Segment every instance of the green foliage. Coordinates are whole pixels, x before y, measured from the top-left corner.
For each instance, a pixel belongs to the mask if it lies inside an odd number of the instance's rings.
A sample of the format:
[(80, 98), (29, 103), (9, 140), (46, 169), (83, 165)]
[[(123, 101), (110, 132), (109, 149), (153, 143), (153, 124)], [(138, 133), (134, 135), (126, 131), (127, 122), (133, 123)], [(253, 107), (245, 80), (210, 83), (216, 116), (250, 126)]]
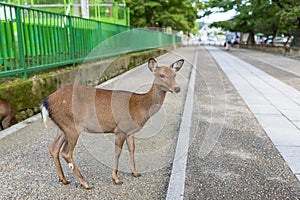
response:
[[(130, 0), (114, 0), (112, 1), (100, 0), (100, 2), (104, 2), (126, 3), (126, 6), (130, 8), (130, 13), (131, 25), (137, 27), (157, 27), (162, 28), (170, 27), (174, 30), (190, 31), (195, 28), (195, 22), (198, 17), (197, 12), (198, 9), (203, 9), (204, 5), (200, 1), (196, 0)], [(72, 2), (74, 3), (76, 0), (71, 1), (69, 0), (34, 0), (33, 3), (36, 4), (62, 4)], [(45, 10), (64, 14), (66, 8), (62, 7), (44, 7), (41, 9)], [(29, 5), (33, 1), (29, 0), (11, 0), (10, 2), (14, 4), (20, 3), (22, 6), (26, 3)], [(89, 0), (89, 3), (99, 3), (99, 0)], [(94, 14), (95, 10), (91, 10), (91, 14)]]
[(221, 0), (223, 1), (215, 0), (208, 0), (205, 4), (205, 16), (217, 11), (218, 12), (225, 12), (234, 9), (237, 13), (237, 14), (232, 21), (216, 22), (211, 25), (220, 27), (233, 31), (246, 32), (250, 33), (250, 35), (254, 36), (254, 34), (259, 32), (265, 35), (273, 35), (274, 39), (276, 35), (281, 34), (290, 35), (293, 29), (300, 29), (300, 1), (290, 0)]
[(130, 10), (131, 25), (137, 27), (170, 27), (174, 30), (191, 31), (195, 26), (195, 21), (197, 18), (197, 6), (202, 5), (193, 1), (195, 0), (162, 0), (158, 1), (152, 0), (142, 0), (138, 1), (134, 0), (126, 0), (126, 3)]

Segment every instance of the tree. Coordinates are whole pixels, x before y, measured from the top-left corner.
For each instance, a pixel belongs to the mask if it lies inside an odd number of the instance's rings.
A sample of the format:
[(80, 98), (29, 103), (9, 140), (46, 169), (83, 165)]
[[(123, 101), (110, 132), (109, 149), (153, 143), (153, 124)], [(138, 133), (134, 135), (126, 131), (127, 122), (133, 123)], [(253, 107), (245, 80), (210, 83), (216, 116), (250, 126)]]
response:
[(274, 14), (277, 11), (273, 9), (275, 8), (270, 7), (269, 0), (243, 0), (245, 1), (237, 0), (230, 0), (222, 1), (221, 7), (216, 0), (209, 0), (206, 5), (207, 10), (206, 15), (211, 13), (211, 10), (216, 9), (214, 8), (220, 7), (219, 12), (223, 12), (228, 11), (234, 9), (237, 14), (233, 19), (229, 21), (213, 23), (212, 26), (218, 26), (226, 29), (230, 31), (237, 32), (249, 33), (247, 44), (254, 44), (254, 38), (255, 32), (261, 32), (271, 34), (276, 33), (278, 29), (277, 24), (278, 24), (276, 20), (274, 20)]
[(233, 9), (238, 13), (231, 22), (221, 22), (215, 23), (212, 25), (222, 27), (232, 31), (246, 32), (249, 33), (249, 38), (248, 43), (254, 43), (254, 34), (258, 32), (262, 32), (266, 35), (272, 35), (274, 40), (276, 35), (280, 34), (284, 34), (290, 36), (293, 28), (298, 27), (300, 32), (300, 16), (298, 15), (300, 10), (300, 2), (292, 0), (225, 0), (220, 2), (215, 0), (210, 0), (205, 3), (206, 9), (206, 15), (211, 14), (213, 9), (220, 8), (218, 12), (225, 12), (229, 10)]
[(130, 10), (131, 25), (138, 27), (160, 27), (158, 28), (166, 27), (170, 27), (174, 30), (190, 31), (194, 28), (197, 17), (197, 8), (192, 4), (196, 5), (197, 4), (192, 0), (142, 0), (138, 1), (134, 0), (126, 0), (126, 3)]
[(293, 40), (291, 45), (300, 47), (300, 14), (299, 16), (300, 10), (300, 3), (299, 1), (291, 0), (273, 0), (272, 2), (280, 8), (280, 14), (282, 18), (283, 19), (281, 23), (282, 27), (282, 31), (289, 35), (290, 36), (294, 35), (294, 40)]

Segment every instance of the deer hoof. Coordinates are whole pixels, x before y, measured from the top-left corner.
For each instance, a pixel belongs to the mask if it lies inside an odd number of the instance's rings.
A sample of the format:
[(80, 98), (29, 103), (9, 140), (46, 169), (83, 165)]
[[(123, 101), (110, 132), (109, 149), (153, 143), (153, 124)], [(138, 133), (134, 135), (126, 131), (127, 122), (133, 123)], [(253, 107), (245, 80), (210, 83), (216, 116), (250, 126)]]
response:
[(67, 185), (71, 183), (65, 179), (66, 180), (58, 180), (64, 184), (62, 185)]
[(141, 177), (141, 174), (136, 172), (131, 174), (135, 177)]
[(84, 186), (84, 189), (88, 191), (94, 189), (96, 187), (92, 186), (88, 186), (86, 189)]
[(114, 184), (117, 185), (122, 185), (123, 183), (123, 181), (118, 181), (120, 180), (117, 181), (113, 180)]

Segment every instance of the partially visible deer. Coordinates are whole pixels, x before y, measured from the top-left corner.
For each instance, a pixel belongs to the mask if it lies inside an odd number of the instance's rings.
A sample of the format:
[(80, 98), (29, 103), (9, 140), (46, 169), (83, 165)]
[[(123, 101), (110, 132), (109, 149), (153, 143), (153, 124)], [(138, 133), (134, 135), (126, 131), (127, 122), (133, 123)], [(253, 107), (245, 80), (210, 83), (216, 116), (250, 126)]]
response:
[(73, 152), (79, 136), (84, 131), (95, 133), (115, 133), (115, 156), (112, 177), (115, 184), (122, 184), (117, 175), (118, 169), (119, 158), (125, 139), (130, 153), (131, 170), (134, 177), (140, 176), (135, 167), (134, 154), (135, 149), (134, 134), (142, 128), (149, 118), (155, 114), (161, 107), (165, 98), (166, 92), (179, 93), (180, 89), (175, 79), (177, 70), (180, 70), (184, 62), (182, 59), (175, 62), (168, 67), (166, 66), (158, 67), (157, 61), (151, 57), (148, 62), (148, 67), (154, 76), (154, 80), (150, 89), (147, 93), (141, 94), (126, 91), (112, 90), (108, 90), (83, 86), (67, 86), (60, 89), (52, 94), (44, 100), (41, 106), (41, 111), (45, 126), (46, 124), (46, 116), (49, 116), (60, 129), (56, 138), (49, 149), (55, 164), (59, 179), (64, 184), (68, 184), (63, 172), (59, 158), (59, 151), (68, 164), (77, 179), (85, 189), (91, 189), (81, 174), (73, 159)]
[(4, 99), (0, 97), (0, 130), (3, 130), (19, 122), (17, 120), (15, 117), (16, 111), (10, 103)]

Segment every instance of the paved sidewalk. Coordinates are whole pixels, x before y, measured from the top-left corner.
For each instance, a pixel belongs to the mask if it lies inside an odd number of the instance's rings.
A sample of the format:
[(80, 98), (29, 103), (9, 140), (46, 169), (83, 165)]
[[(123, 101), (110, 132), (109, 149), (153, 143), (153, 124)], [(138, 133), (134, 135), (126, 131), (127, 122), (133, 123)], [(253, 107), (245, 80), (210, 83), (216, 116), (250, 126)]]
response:
[(283, 157), (296, 176), (300, 179), (300, 92), (284, 83), (238, 58), (227, 53), (219, 49), (212, 47), (206, 47), (229, 78), (243, 99), (257, 119)]
[(228, 53), (238, 56), (242, 55), (246, 58), (250, 58), (256, 61), (256, 64), (259, 63), (272, 66), (274, 68), (280, 69), (284, 71), (288, 72), (297, 76), (300, 77), (300, 59), (288, 57), (284, 56), (280, 54), (274, 54), (261, 51), (257, 51), (249, 49), (237, 48), (231, 48), (229, 52)]
[(275, 78), (300, 91), (300, 59), (292, 58), (280, 55), (246, 49), (236, 48), (232, 48), (228, 53), (239, 58), (261, 70), (267, 73)]

